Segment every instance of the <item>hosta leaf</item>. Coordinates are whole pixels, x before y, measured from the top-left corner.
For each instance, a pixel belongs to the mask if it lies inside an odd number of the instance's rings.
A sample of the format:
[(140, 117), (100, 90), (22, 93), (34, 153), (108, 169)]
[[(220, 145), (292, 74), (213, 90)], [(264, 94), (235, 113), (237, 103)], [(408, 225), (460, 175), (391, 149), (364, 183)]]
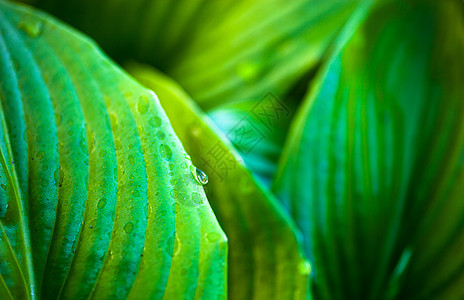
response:
[(298, 234), (288, 217), (284, 215), (273, 196), (255, 181), (249, 170), (244, 166), (239, 155), (195, 104), (182, 88), (174, 81), (161, 73), (148, 66), (133, 64), (127, 68), (139, 81), (156, 92), (176, 132), (197, 166), (206, 171), (209, 176), (209, 182), (206, 188), (208, 198), (229, 240), (229, 299), (305, 299), (307, 294), (309, 265), (303, 258), (300, 251)]
[(153, 65), (169, 74), (181, 84), (203, 108), (208, 110), (220, 104), (238, 101), (259, 100), (270, 91), (282, 98), (300, 79), (318, 64), (324, 52), (359, 1), (355, 0), (299, 0), (295, 1), (273, 0), (212, 1), (208, 0), (165, 1), (153, 0), (92, 1), (60, 0), (38, 0), (33, 3), (44, 8), (92, 36), (117, 60), (136, 59)]
[(1, 109), (0, 230), (0, 269), (1, 273), (0, 292), (16, 299), (33, 298), (108, 299), (139, 298), (200, 298), (206, 295), (216, 298), (226, 297), (226, 239), (209, 206), (201, 186), (190, 172), (182, 168), (183, 164), (192, 164), (185, 157), (185, 153), (155, 95), (135, 82), (103, 55), (93, 42), (46, 15), (18, 5), (0, 1), (0, 91)]
[(275, 190), (288, 208), (304, 234), (306, 249), (314, 266), (314, 292), (318, 299), (459, 299), (463, 297), (462, 281), (464, 277), (462, 246), (463, 234), (463, 166), (462, 155), (464, 148), (463, 98), (464, 62), (461, 58), (464, 48), (463, 2), (451, 1), (385, 1), (373, 11), (357, 30), (358, 13), (339, 39), (339, 48), (320, 73), (293, 125), (275, 183)]

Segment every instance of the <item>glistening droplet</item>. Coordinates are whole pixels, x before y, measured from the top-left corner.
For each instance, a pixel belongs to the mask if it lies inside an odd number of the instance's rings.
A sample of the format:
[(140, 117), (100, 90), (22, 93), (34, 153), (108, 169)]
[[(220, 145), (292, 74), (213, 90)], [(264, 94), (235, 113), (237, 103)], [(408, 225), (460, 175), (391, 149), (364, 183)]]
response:
[(193, 166), (191, 166), (190, 169), (192, 174), (195, 179), (199, 184), (204, 185), (208, 183), (208, 176), (201, 170)]

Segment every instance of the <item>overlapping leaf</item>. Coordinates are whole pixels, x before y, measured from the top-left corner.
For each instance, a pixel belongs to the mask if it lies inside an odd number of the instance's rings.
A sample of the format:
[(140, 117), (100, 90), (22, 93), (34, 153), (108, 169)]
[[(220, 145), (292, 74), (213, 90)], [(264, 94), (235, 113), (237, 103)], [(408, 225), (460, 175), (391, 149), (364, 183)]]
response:
[(366, 11), (356, 15), (339, 40), (340, 46), (319, 76), (294, 123), (275, 184), (275, 189), (303, 231), (306, 248), (315, 269), (314, 292), (318, 299), (459, 299), (463, 297), (463, 255), (461, 250), (463, 234), (462, 200), (464, 196), (463, 184), (464, 114), (464, 62), (461, 57), (464, 50), (463, 2), (451, 0), (447, 1), (384, 1), (369, 13), (369, 17), (356, 29)]
[(2, 298), (26, 299), (83, 298), (110, 299), (133, 298), (224, 298), (226, 289), (226, 240), (205, 197), (202, 187), (184, 165), (191, 165), (155, 95), (132, 80), (103, 55), (91, 41), (47, 16), (24, 7), (1, 1), (0, 6), (0, 135), (1, 164), (0, 169), (0, 294)]
[(256, 182), (250, 172), (243, 164), (239, 155), (199, 109), (186, 93), (171, 79), (147, 66), (132, 64), (128, 69), (139, 81), (155, 91), (159, 97), (160, 101), (172, 123), (174, 129), (197, 166), (206, 171), (210, 179), (206, 192), (213, 209), (229, 239), (229, 299), (306, 299), (308, 285), (309, 265), (302, 257), (297, 233), (291, 221), (282, 212), (274, 197)]

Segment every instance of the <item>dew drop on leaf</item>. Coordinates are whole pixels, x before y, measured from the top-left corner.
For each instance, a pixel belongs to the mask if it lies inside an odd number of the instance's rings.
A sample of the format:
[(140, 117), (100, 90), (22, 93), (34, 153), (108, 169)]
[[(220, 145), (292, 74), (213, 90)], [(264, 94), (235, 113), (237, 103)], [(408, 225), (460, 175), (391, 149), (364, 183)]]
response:
[(59, 187), (61, 187), (63, 182), (64, 176), (64, 174), (61, 168), (59, 167), (55, 170), (54, 175), (55, 185)]
[(173, 213), (177, 214), (178, 213), (181, 211), (181, 207), (180, 206), (178, 203), (173, 203), (172, 205), (172, 209)]
[(209, 242), (215, 242), (220, 239), (220, 234), (216, 232), (210, 232), (206, 234), (206, 237)]
[(172, 198), (176, 199), (178, 196), (179, 192), (175, 189), (171, 190), (170, 194)]
[(143, 114), (147, 112), (149, 103), (148, 102), (148, 97), (145, 95), (141, 95), (137, 104), (137, 109), (140, 114)]
[(26, 17), (18, 23), (18, 28), (25, 32), (29, 37), (34, 38), (38, 37), (42, 32), (43, 27), (43, 23), (39, 20), (34, 19), (27, 17)]
[(103, 209), (106, 205), (107, 204), (107, 200), (106, 198), (102, 198), (98, 201), (97, 206), (99, 209)]
[(149, 125), (153, 127), (159, 127), (161, 124), (161, 119), (158, 117), (154, 117), (149, 120)]
[(172, 152), (171, 148), (167, 145), (165, 144), (161, 144), (160, 147), (160, 153), (165, 159), (170, 160), (172, 157)]
[(133, 231), (134, 226), (132, 222), (128, 222), (124, 227), (125, 228), (123, 228), (125, 232), (129, 234), (130, 233)]
[(122, 144), (120, 140), (118, 139), (116, 139), (115, 142), (115, 149), (117, 150), (121, 150), (122, 148)]
[(89, 228), (91, 229), (96, 227), (97, 225), (97, 221), (98, 220), (94, 219), (90, 221), (89, 224)]
[(202, 185), (206, 185), (208, 182), (208, 176), (201, 170), (193, 166), (191, 166), (190, 169), (193, 176), (198, 183)]

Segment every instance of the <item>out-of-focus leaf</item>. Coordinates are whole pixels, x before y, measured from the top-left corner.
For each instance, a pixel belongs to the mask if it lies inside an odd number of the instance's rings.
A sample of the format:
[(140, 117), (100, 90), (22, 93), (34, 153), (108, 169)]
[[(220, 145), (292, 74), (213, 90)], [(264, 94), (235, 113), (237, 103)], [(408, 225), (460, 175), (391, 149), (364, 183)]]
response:
[(464, 176), (464, 84), (464, 42), (463, 1), (386, 1), (371, 12), (363, 24), (352, 34), (356, 26), (348, 25), (339, 42), (338, 49), (319, 75), (293, 124), (275, 183), (275, 191), (288, 208), (304, 234), (306, 248), (314, 268), (314, 291), (317, 299), (461, 299), (464, 295), (464, 255), (462, 251), (464, 236)]
[(295, 110), (295, 101), (284, 101), (269, 93), (258, 101), (254, 99), (250, 101), (236, 102), (217, 107), (207, 114), (231, 142), (237, 150), (250, 170), (264, 183), (266, 187), (270, 187), (271, 182), (276, 172), (278, 162), (285, 140), (289, 124)]
[(206, 171), (209, 177), (209, 182), (205, 189), (211, 205), (229, 239), (229, 299), (305, 299), (307, 295), (309, 264), (303, 259), (300, 249), (298, 235), (291, 221), (282, 211), (275, 198), (256, 181), (241, 160), (240, 156), (200, 110), (186, 93), (175, 81), (147, 66), (132, 64), (127, 68), (139, 81), (156, 92), (177, 134), (190, 155), (196, 166)]
[(183, 299), (204, 298), (225, 298), (227, 241), (205, 197), (202, 187), (182, 165), (190, 163), (155, 95), (138, 84), (107, 59), (91, 41), (46, 15), (16, 4), (0, 1), (0, 260), (0, 296), (15, 299), (94, 298), (98, 299), (155, 298)]
[(201, 107), (207, 110), (221, 104), (263, 98), (269, 91), (282, 99), (301, 77), (315, 67), (336, 34), (358, 4), (359, 0), (298, 0), (294, 1), (278, 0), (233, 0), (223, 1), (201, 0), (168, 1), (158, 0), (87, 1), (75, 0), (37, 0), (32, 2), (77, 27), (97, 40), (108, 53), (119, 61), (133, 58), (153, 65), (170, 75), (183, 86)]

